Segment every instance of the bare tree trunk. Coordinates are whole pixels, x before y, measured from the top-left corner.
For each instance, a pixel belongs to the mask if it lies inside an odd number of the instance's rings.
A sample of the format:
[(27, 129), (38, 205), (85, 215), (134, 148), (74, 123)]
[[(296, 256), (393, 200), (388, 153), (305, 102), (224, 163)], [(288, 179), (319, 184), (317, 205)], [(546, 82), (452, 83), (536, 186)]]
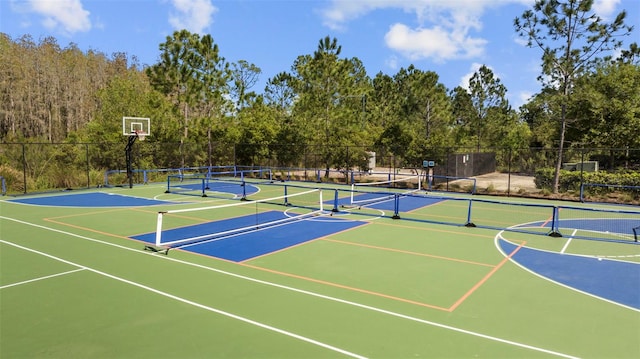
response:
[(560, 139), (559, 146), (558, 155), (554, 177), (553, 189), (553, 193), (556, 194), (559, 192), (559, 184), (560, 172), (562, 164), (564, 144), (565, 140), (566, 120), (566, 104), (562, 104), (561, 119), (561, 124)]

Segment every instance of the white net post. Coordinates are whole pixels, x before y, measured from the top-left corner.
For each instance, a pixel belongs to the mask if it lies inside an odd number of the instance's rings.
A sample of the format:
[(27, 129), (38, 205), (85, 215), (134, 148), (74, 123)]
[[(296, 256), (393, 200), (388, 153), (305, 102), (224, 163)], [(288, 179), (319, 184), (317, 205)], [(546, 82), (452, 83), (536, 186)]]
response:
[(157, 246), (161, 246), (162, 225), (163, 221), (163, 217), (166, 212), (158, 212), (156, 228), (155, 245)]

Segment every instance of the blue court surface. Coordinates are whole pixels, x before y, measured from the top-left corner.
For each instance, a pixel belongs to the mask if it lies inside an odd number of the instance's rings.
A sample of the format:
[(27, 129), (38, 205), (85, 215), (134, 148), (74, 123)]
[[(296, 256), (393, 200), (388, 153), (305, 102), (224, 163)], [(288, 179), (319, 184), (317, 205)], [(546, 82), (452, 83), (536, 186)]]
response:
[[(228, 260), (239, 262), (270, 253), (342, 231), (360, 226), (367, 222), (353, 221), (332, 217), (310, 217), (292, 222), (254, 229), (247, 231), (182, 246), (180, 249)], [(228, 219), (163, 231), (163, 240), (167, 242), (186, 238), (197, 237), (222, 232), (254, 225), (260, 222), (273, 221), (286, 218), (286, 214), (278, 211), (267, 211), (259, 214)], [(155, 240), (155, 233), (148, 233), (131, 238), (154, 244)]]
[[(558, 253), (523, 247), (511, 258), (515, 262), (536, 273), (551, 280), (604, 299), (635, 308), (640, 310), (640, 264), (606, 259), (600, 260), (594, 257), (589, 257)], [(503, 253), (511, 253), (518, 247), (514, 244), (500, 239), (500, 247)], [(553, 301), (553, 297), (548, 300)]]
[(259, 187), (245, 182), (224, 180), (212, 179), (205, 182), (195, 182), (187, 180), (183, 182), (174, 183), (169, 189), (170, 192), (188, 194), (184, 192), (193, 192), (192, 194), (200, 195), (204, 192), (208, 195), (213, 195), (216, 193), (225, 193), (240, 197), (241, 196), (247, 196), (255, 193), (259, 191)]
[(136, 197), (112, 193), (77, 193), (73, 194), (52, 196), (28, 198), (16, 199), (8, 200), (12, 202), (34, 205), (47, 206), (82, 207), (127, 207), (148, 206), (172, 203), (172, 202), (149, 199), (140, 197)]
[[(351, 203), (351, 198), (342, 198), (338, 200), (338, 206), (360, 206), (372, 209), (394, 211), (395, 209), (395, 196), (387, 194), (364, 193), (353, 196), (353, 203)], [(409, 212), (417, 209), (444, 201), (444, 199), (415, 195), (402, 195), (399, 197), (398, 210), (400, 212)]]

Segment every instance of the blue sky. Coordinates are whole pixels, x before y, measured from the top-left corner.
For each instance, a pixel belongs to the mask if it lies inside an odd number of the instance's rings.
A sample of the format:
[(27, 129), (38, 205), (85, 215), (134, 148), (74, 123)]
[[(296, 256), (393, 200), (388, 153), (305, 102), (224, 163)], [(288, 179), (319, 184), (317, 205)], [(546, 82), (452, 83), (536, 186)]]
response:
[[(282, 71), (289, 71), (298, 55), (313, 54), (320, 40), (326, 36), (335, 37), (342, 48), (342, 57), (361, 59), (371, 78), (380, 72), (391, 75), (411, 64), (424, 71), (435, 71), (440, 77), (440, 82), (450, 89), (460, 85), (466, 86), (471, 75), (483, 64), (489, 66), (507, 88), (509, 101), (517, 109), (529, 96), (539, 91), (540, 86), (536, 79), (540, 71), (540, 49), (525, 47), (513, 28), (513, 19), (532, 6), (535, 0), (238, 0), (0, 0), (0, 31), (15, 39), (28, 33), (37, 41), (42, 37), (53, 36), (63, 48), (74, 42), (83, 51), (91, 49), (110, 55), (115, 52), (124, 52), (137, 58), (141, 64), (151, 65), (157, 62), (159, 54), (158, 46), (177, 29), (185, 28), (192, 32), (212, 35), (223, 57), (230, 62), (245, 60), (263, 69), (260, 80), (253, 90), (261, 94), (267, 80)], [(633, 41), (640, 42), (640, 0), (595, 0), (594, 11), (603, 18), (610, 19), (623, 9), (627, 10), (627, 24), (636, 24), (635, 33), (625, 39), (626, 47)]]

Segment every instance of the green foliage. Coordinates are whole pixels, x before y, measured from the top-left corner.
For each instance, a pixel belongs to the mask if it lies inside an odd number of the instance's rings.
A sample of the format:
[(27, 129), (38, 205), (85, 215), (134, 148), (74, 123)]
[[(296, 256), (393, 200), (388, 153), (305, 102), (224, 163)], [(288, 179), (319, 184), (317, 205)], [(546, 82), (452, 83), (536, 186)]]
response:
[(541, 74), (538, 78), (546, 88), (552, 89), (551, 93), (557, 97), (551, 101), (559, 105), (560, 112), (554, 112), (552, 118), (560, 119), (557, 160), (553, 188), (554, 192), (559, 191), (559, 181), (567, 124), (569, 120), (567, 116), (567, 108), (571, 103), (571, 96), (575, 91), (575, 82), (578, 77), (588, 72), (591, 67), (601, 61), (599, 55), (607, 56), (606, 52), (618, 49), (622, 44), (621, 37), (629, 35), (634, 27), (624, 24), (626, 11), (619, 13), (612, 22), (607, 23), (592, 10), (594, 0), (537, 0), (531, 9), (527, 10), (519, 17), (514, 20), (514, 27), (519, 36), (525, 39), (529, 47), (536, 47), (542, 51), (542, 63)]
[[(560, 170), (560, 192), (572, 191), (576, 192), (580, 191), (581, 184), (598, 184), (612, 186), (640, 187), (640, 174), (636, 171), (627, 171), (612, 173), (603, 171), (595, 172), (587, 172)], [(553, 186), (554, 169), (550, 168), (541, 168), (536, 171), (534, 180), (537, 188), (545, 190), (551, 190)], [(601, 187), (589, 186), (585, 188), (588, 194), (598, 194), (609, 193), (613, 191), (632, 193), (639, 194), (638, 190), (609, 187)]]
[(601, 147), (624, 148), (633, 148), (640, 147), (640, 66), (623, 63), (614, 63), (600, 65), (593, 73), (586, 74), (578, 79), (571, 111), (577, 119), (576, 124), (571, 127), (571, 137), (590, 144)]
[[(0, 112), (7, 114), (0, 119), (1, 148), (0, 165), (25, 174), (28, 190), (85, 186), (102, 180), (94, 173), (125, 168), (124, 149), (127, 140), (120, 134), (122, 116), (151, 117), (152, 137), (133, 146), (134, 168), (152, 169), (234, 164), (339, 169), (368, 168), (368, 151), (376, 151), (378, 166), (419, 167), (424, 158), (445, 160), (447, 155), (460, 150), (489, 149), (496, 153), (499, 169), (531, 173), (535, 167), (548, 167), (559, 158), (554, 152), (563, 131), (560, 119), (566, 109), (566, 141), (631, 149), (640, 146), (639, 83), (637, 45), (624, 52), (620, 61), (584, 62), (571, 79), (572, 101), (565, 96), (562, 87), (547, 86), (516, 114), (505, 99), (507, 90), (485, 65), (472, 76), (468, 91), (460, 86), (449, 92), (433, 71), (423, 71), (411, 65), (390, 76), (379, 72), (372, 80), (359, 58), (344, 58), (337, 38), (321, 38), (314, 53), (298, 55), (289, 72), (283, 72), (268, 80), (263, 96), (250, 91), (261, 69), (243, 60), (228, 64), (210, 35), (201, 36), (184, 30), (173, 33), (159, 46), (161, 54), (159, 62), (143, 70), (131, 65), (122, 53), (109, 58), (96, 52), (83, 53), (74, 45), (61, 49), (54, 39), (44, 39), (37, 44), (28, 36), (15, 41), (0, 35), (2, 74), (22, 74), (19, 82), (11, 83), (0, 77)], [(591, 2), (538, 1), (532, 10), (521, 21), (522, 28), (552, 26), (555, 32), (562, 23), (553, 21), (587, 12)], [(633, 167), (639, 156), (601, 153), (591, 155), (608, 169)], [(558, 48), (564, 48), (559, 32), (538, 38), (529, 38), (535, 46), (539, 40), (557, 39)], [(51, 63), (55, 71), (38, 75), (33, 66), (38, 63)], [(54, 142), (59, 144), (48, 146), (35, 145), (24, 148), (7, 142)], [(595, 26), (601, 31), (624, 30), (621, 17), (610, 27)], [(76, 105), (60, 98), (62, 87), (69, 88)], [(564, 157), (574, 161), (580, 153), (570, 147)], [(26, 102), (8, 109), (5, 105), (31, 97), (31, 108)], [(581, 3), (566, 14), (550, 11)], [(9, 172), (6, 177), (13, 183), (25, 181)], [(563, 187), (574, 186), (570, 174)], [(562, 53), (552, 48), (545, 58)], [(579, 38), (589, 44), (598, 39), (595, 34), (593, 39)], [(51, 107), (51, 118), (41, 117)], [(560, 70), (543, 66), (543, 72)], [(51, 129), (38, 127), (49, 122)], [(592, 32), (583, 28), (580, 36)], [(67, 71), (75, 66), (83, 71)], [(41, 81), (42, 86), (33, 86), (34, 81)], [(33, 87), (37, 93), (24, 92)], [(550, 18), (546, 24), (542, 15)]]

